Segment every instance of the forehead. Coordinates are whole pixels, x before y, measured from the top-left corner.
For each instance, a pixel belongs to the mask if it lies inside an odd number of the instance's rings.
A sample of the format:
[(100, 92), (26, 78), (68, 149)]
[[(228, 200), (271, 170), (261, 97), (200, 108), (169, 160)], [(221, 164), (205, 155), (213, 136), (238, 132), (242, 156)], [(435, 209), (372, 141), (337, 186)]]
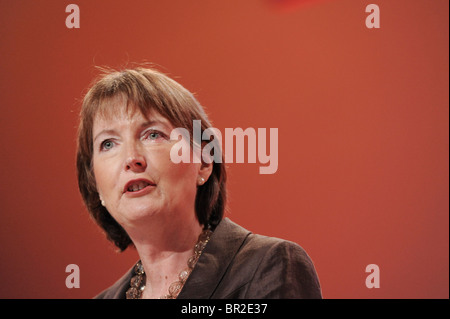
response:
[(160, 122), (168, 126), (171, 126), (170, 121), (153, 108), (146, 108), (148, 109), (141, 108), (130, 102), (123, 96), (117, 96), (115, 97), (106, 99), (99, 104), (98, 108), (93, 120), (93, 132), (101, 128), (99, 127), (112, 126), (116, 124), (127, 122), (128, 123), (156, 122)]

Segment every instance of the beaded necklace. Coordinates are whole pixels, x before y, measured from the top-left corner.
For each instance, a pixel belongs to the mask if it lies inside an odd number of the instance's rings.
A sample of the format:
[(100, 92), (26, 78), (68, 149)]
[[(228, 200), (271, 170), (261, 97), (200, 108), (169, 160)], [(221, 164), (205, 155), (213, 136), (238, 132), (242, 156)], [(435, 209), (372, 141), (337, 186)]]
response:
[[(176, 299), (178, 295), (183, 287), (186, 281), (196, 264), (202, 252), (209, 240), (212, 233), (212, 230), (207, 229), (202, 231), (194, 248), (194, 254), (189, 258), (187, 263), (187, 267), (179, 273), (178, 280), (174, 282), (170, 285), (168, 290), (168, 294), (161, 296), (160, 299)], [(146, 276), (141, 260), (139, 260), (134, 267), (134, 271), (135, 275), (131, 279), (130, 283), (130, 287), (126, 293), (126, 299), (139, 299), (141, 298), (145, 288)]]

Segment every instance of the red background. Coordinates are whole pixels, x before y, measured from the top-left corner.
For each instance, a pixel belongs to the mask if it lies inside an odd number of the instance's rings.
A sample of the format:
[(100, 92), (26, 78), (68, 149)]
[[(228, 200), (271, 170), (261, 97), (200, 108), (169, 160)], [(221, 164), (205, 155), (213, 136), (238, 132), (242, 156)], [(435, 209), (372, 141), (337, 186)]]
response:
[[(259, 164), (229, 164), (229, 209), (227, 216), (253, 232), (295, 241), (305, 248), (316, 265), (325, 298), (449, 298), (449, 99), (448, 0), (309, 1), (305, 6), (301, 1), (236, 0), (216, 1), (53, 1), (49, 0), (29, 1), (0, 0), (0, 219), (0, 298), (90, 298), (114, 282), (130, 267), (137, 257), (133, 250), (119, 254), (90, 219), (78, 192), (75, 170), (76, 128), (81, 97), (95, 74), (94, 65), (118, 67), (134, 62), (151, 61), (196, 94), (217, 128), (279, 128), (279, 168), (275, 175), (259, 175)], [(74, 2), (80, 6), (81, 29), (67, 29), (65, 6)], [(380, 7), (381, 29), (367, 29), (365, 6), (374, 2)], [(73, 263), (80, 267), (80, 289), (67, 289), (65, 267)], [(380, 267), (380, 289), (367, 289), (365, 267), (373, 263)]]

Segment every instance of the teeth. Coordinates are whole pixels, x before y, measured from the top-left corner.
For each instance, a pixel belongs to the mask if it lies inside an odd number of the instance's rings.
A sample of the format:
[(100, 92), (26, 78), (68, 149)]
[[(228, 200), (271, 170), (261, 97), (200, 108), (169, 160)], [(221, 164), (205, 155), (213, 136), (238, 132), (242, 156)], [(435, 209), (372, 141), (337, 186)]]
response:
[(140, 190), (144, 188), (149, 185), (147, 182), (141, 181), (135, 184), (133, 184), (128, 187), (128, 191), (133, 192)]

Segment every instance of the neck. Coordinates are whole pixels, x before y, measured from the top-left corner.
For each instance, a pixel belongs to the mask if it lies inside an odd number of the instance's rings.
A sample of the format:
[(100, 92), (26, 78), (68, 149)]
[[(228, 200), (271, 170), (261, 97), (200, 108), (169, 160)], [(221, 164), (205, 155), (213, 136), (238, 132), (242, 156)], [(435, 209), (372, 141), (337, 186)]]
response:
[(180, 272), (186, 268), (188, 259), (192, 256), (194, 247), (202, 230), (202, 226), (198, 222), (194, 214), (192, 220), (179, 220), (167, 222), (153, 220), (151, 223), (143, 223), (138, 227), (126, 229), (135, 246), (140, 258), (146, 274), (146, 287), (144, 293), (144, 297), (151, 297), (158, 298), (163, 295), (167, 294), (168, 288), (172, 282), (176, 281)]

